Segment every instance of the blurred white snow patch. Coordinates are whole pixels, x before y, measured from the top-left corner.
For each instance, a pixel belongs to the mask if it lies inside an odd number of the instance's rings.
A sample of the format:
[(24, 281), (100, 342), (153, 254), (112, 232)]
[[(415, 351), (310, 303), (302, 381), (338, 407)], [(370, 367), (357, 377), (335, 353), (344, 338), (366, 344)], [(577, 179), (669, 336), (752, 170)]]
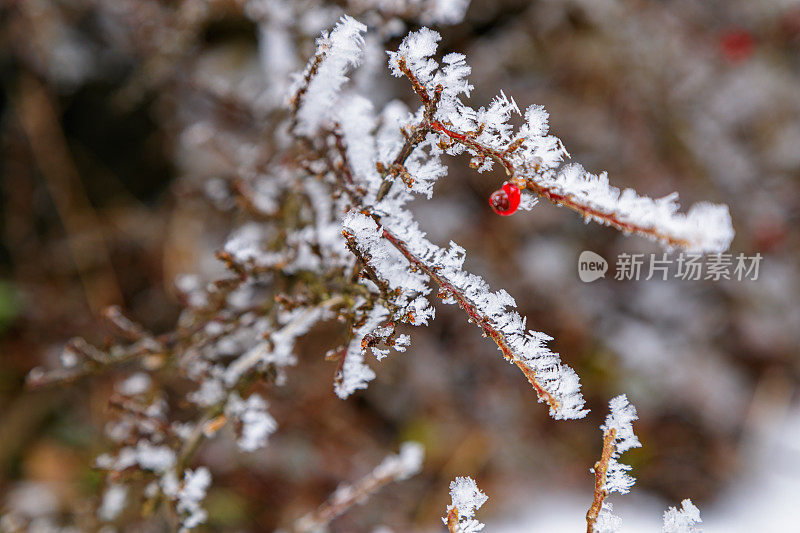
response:
[[(592, 500), (592, 494), (587, 490), (580, 493), (556, 493), (540, 500), (532, 495), (532, 499), (538, 500), (526, 506), (524, 512), (512, 518), (494, 523), (487, 520), (487, 530), (496, 533), (517, 533), (521, 531), (563, 532), (572, 531), (586, 531), (586, 512)], [(622, 519), (621, 533), (652, 533), (661, 531), (663, 512), (665, 508), (657, 499), (645, 497), (635, 493), (614, 498), (614, 514)], [(587, 475), (587, 488), (591, 483), (591, 479)], [(508, 516), (513, 516), (509, 511)]]
[[(797, 496), (800, 492), (800, 403), (782, 412), (772, 403), (758, 414), (748, 447), (743, 456), (742, 464), (747, 465), (716, 502), (698, 505), (702, 518), (701, 530), (705, 533), (751, 533), (755, 531), (776, 532), (793, 531), (796, 524)], [(530, 498), (517, 514), (510, 510), (504, 512), (504, 517), (498, 520), (487, 520), (487, 530), (496, 533), (516, 533), (520, 531), (585, 531), (585, 515), (592, 498), (589, 488), (592, 480), (587, 475), (585, 490), (540, 497), (541, 491), (530, 490)], [(622, 520), (621, 533), (650, 533), (662, 531), (662, 515), (668, 507), (678, 506), (682, 502), (665, 502), (636, 490), (631, 494), (615, 498), (614, 511)], [(691, 497), (691, 487), (686, 487), (687, 497)]]
[(145, 373), (141, 372), (137, 372), (116, 385), (117, 392), (125, 396), (133, 396), (141, 394), (145, 392), (150, 388), (152, 381), (150, 377)]
[(404, 480), (418, 473), (421, 469), (425, 453), (424, 448), (420, 443), (412, 441), (407, 441), (401, 444), (399, 453), (396, 455), (388, 455), (373, 471), (373, 476), (378, 478), (387, 477), (393, 477), (398, 480)]
[(56, 494), (47, 484), (38, 482), (24, 482), (18, 484), (10, 490), (5, 499), (5, 507), (9, 510), (31, 518), (53, 514), (58, 510), (59, 503)]
[(470, 3), (470, 0), (435, 0), (424, 3), (423, 12), (421, 18), (422, 24), (456, 24), (462, 20)]
[(765, 416), (761, 412), (748, 449), (741, 463), (747, 467), (739, 473), (739, 479), (734, 481), (731, 487), (718, 504), (706, 510), (702, 509), (705, 533), (743, 533), (755, 531), (793, 531), (796, 525), (797, 496), (800, 492), (800, 403), (780, 414), (773, 408), (770, 415)]
[(124, 508), (126, 502), (128, 491), (128, 486), (116, 484), (111, 484), (106, 489), (103, 495), (102, 502), (97, 512), (98, 518), (103, 521), (112, 521), (117, 518)]

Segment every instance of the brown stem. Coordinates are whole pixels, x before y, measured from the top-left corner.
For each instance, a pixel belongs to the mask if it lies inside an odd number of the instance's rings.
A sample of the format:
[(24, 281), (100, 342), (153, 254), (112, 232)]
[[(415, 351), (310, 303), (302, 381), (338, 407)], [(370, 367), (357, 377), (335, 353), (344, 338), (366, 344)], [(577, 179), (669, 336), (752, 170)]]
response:
[(393, 481), (403, 480), (407, 474), (401, 469), (394, 469), (387, 469), (379, 477), (372, 472), (351, 486), (339, 489), (325, 502), (314, 511), (297, 520), (292, 528), (292, 533), (309, 533), (320, 530), (334, 519), (342, 514), (355, 504), (364, 501), (383, 487)]
[(449, 533), (458, 533), (458, 512), (455, 506), (448, 510), (447, 519), (447, 527)]
[(587, 533), (593, 533), (595, 523), (597, 519), (607, 492), (604, 488), (608, 466), (615, 450), (616, 430), (612, 428), (604, 432), (603, 447), (600, 460), (595, 463), (594, 467), (595, 483), (593, 501), (586, 515), (587, 525)]
[(396, 173), (397, 169), (402, 169), (405, 162), (418, 144), (424, 140), (426, 134), (429, 130), (422, 125), (414, 127), (411, 134), (407, 136), (404, 144), (390, 167), (382, 169), (383, 181), (376, 197), (376, 201), (380, 202), (388, 193), (394, 181), (389, 177)]
[(427, 90), (424, 86), (407, 66), (405, 59), (401, 57), (398, 61), (398, 66), (405, 76), (411, 81), (413, 89), (420, 99), (425, 107), (423, 123), (414, 127), (411, 133), (407, 136), (404, 144), (390, 167), (383, 170), (383, 181), (376, 196), (379, 203), (388, 193), (393, 182), (389, 177), (393, 170), (403, 166), (415, 147), (424, 140), (426, 133), (431, 130), (427, 125), (434, 117), (443, 87), (437, 86), (433, 100), (428, 94)]
[(315, 55), (312, 61), (309, 65), (303, 77), (303, 82), (295, 94), (291, 98), (289, 103), (291, 118), (290, 131), (295, 132), (297, 124), (297, 113), (307, 90), (312, 79), (316, 74), (325, 56), (327, 51), (324, 51)]
[(416, 76), (408, 67), (404, 57), (400, 57), (398, 60), (398, 67), (410, 81), (413, 89), (420, 99), (426, 108), (426, 111), (432, 106), (433, 102), (429, 95), (425, 86), (419, 80)]
[(615, 212), (606, 213), (580, 203), (570, 195), (563, 195), (539, 184), (530, 178), (525, 178), (525, 186), (539, 196), (544, 197), (552, 203), (566, 207), (581, 214), (586, 218), (593, 218), (599, 220), (603, 223), (626, 233), (636, 234), (654, 238), (671, 246), (685, 248), (690, 246), (689, 241), (671, 236), (661, 232), (657, 228), (643, 226), (620, 220)]
[(399, 307), (392, 303), (393, 296), (397, 295), (383, 278), (381, 278), (370, 263), (370, 256), (361, 252), (357, 246), (353, 235), (344, 230), (343, 234), (347, 248), (357, 258), (357, 264), (361, 266), (362, 271), (366, 277), (370, 279), (378, 288), (384, 301), (384, 305), (395, 315), (400, 311)]

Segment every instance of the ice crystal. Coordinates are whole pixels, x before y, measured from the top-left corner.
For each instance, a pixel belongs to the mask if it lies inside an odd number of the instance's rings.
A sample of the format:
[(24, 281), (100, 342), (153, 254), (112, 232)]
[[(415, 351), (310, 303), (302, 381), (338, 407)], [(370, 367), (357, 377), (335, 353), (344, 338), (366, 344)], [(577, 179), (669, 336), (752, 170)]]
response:
[[(448, 514), (451, 510), (457, 511), (457, 522), (456, 526), (459, 533), (474, 533), (480, 531), (484, 528), (483, 524), (474, 518), (476, 511), (489, 499), (477, 486), (476, 482), (471, 477), (457, 477), (450, 484), (450, 492), (452, 504), (447, 507)], [(446, 525), (449, 522), (446, 516), (443, 520)]]
[(692, 533), (698, 531), (695, 526), (702, 522), (699, 510), (689, 499), (684, 499), (681, 503), (681, 508), (670, 507), (665, 512), (663, 518), (663, 527), (662, 531), (665, 533)]
[(182, 529), (185, 530), (193, 528), (204, 522), (207, 517), (207, 512), (200, 506), (211, 483), (211, 476), (209, 470), (205, 467), (200, 467), (195, 470), (186, 470), (183, 482), (176, 492), (175, 497), (177, 501), (176, 509), (182, 517)]
[(257, 394), (250, 395), (246, 400), (242, 400), (236, 393), (231, 393), (226, 408), (227, 413), (239, 421), (241, 425), (240, 436), (237, 442), (241, 449), (249, 453), (265, 446), (269, 437), (277, 428), (277, 423), (267, 411), (267, 403)]
[[(300, 100), (297, 112), (297, 132), (302, 135), (314, 135), (321, 125), (328, 117), (336, 101), (336, 97), (343, 85), (347, 80), (346, 73), (348, 69), (357, 66), (362, 59), (364, 43), (363, 34), (368, 27), (346, 14), (329, 34), (323, 34), (317, 41), (317, 54), (307, 68), (305, 76), (315, 71), (305, 88), (304, 94), (300, 95), (295, 92), (295, 97)], [(302, 84), (302, 76), (296, 84)]]
[(628, 493), (635, 482), (634, 478), (627, 473), (632, 467), (618, 462), (621, 454), (633, 448), (642, 446), (633, 431), (632, 423), (638, 419), (635, 407), (629, 403), (625, 394), (613, 398), (610, 402), (610, 411), (601, 430), (606, 434), (610, 431), (614, 431), (614, 451), (609, 462), (605, 479), (604, 488), (608, 493), (615, 492), (622, 494)]

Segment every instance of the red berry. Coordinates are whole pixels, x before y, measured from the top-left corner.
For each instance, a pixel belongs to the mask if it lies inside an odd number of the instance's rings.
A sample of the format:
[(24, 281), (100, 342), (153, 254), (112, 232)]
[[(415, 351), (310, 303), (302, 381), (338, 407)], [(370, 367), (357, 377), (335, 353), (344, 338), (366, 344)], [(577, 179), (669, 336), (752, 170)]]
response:
[(506, 181), (500, 189), (493, 192), (489, 200), (489, 204), (496, 213), (503, 216), (508, 216), (514, 213), (517, 209), (520, 203), (521, 195), (519, 188), (515, 185)]
[(740, 62), (749, 58), (753, 54), (755, 44), (753, 36), (747, 31), (742, 29), (732, 28), (723, 33), (720, 38), (720, 47), (723, 54), (728, 60), (734, 63)]

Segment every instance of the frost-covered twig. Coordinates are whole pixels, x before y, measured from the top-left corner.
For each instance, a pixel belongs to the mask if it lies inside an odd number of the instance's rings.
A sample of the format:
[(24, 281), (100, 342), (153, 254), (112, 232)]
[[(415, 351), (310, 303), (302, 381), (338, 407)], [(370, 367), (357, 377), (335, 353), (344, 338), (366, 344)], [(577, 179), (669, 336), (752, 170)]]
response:
[[(603, 447), (600, 459), (595, 464), (593, 470), (595, 481), (593, 501), (586, 515), (587, 533), (617, 533), (621, 525), (621, 519), (613, 513), (612, 505), (606, 499), (609, 494), (615, 492), (622, 494), (628, 493), (635, 482), (634, 478), (627, 473), (632, 468), (618, 461), (623, 452), (642, 446), (633, 431), (632, 423), (638, 419), (634, 406), (628, 402), (627, 397), (623, 394), (612, 399), (609, 404), (610, 411), (601, 427), (603, 434)], [(688, 499), (683, 501), (681, 511), (671, 507), (664, 513), (664, 533), (693, 533), (695, 524), (700, 522), (699, 510)]]
[(474, 480), (468, 477), (457, 477), (450, 484), (451, 503), (447, 508), (446, 516), (442, 518), (450, 533), (475, 533), (484, 529), (484, 524), (474, 518), (476, 512), (489, 498), (480, 490)]
[(356, 503), (363, 503), (373, 494), (389, 483), (407, 479), (419, 472), (424, 456), (424, 448), (418, 443), (409, 441), (402, 444), (398, 454), (386, 457), (370, 474), (353, 484), (341, 484), (325, 503), (316, 510), (304, 516), (296, 521), (292, 529), (293, 533), (311, 533), (325, 530), (331, 521), (345, 512)]
[[(458, 304), (467, 313), (469, 320), (479, 326), (485, 335), (494, 341), (506, 360), (518, 366), (537, 392), (540, 400), (548, 404), (552, 416), (556, 418), (579, 418), (585, 415), (577, 376), (572, 369), (562, 364), (556, 355), (543, 344), (551, 338), (543, 334), (526, 331), (524, 319), (514, 311), (505, 308), (515, 306), (514, 300), (504, 291), (492, 292), (484, 280), (461, 269), (464, 259), (464, 250), (452, 243), (446, 251), (429, 242), (412, 222), (388, 214), (370, 216), (360, 213), (350, 212), (344, 223), (344, 235), (355, 242), (355, 246), (372, 258), (372, 266), (384, 275), (392, 289), (406, 294), (405, 303), (397, 306), (406, 310), (412, 303), (418, 311), (418, 298), (411, 298), (416, 294), (427, 294), (426, 279), (418, 279), (419, 274), (408, 274), (408, 268), (417, 270), (439, 286), (439, 293), (445, 302)], [(388, 219), (396, 221), (398, 230), (393, 231), (383, 222)], [(397, 262), (401, 257), (408, 263), (405, 267)], [(390, 244), (396, 251), (386, 248)], [(406, 238), (398, 236), (401, 231)]]
[(596, 462), (593, 468), (595, 479), (595, 483), (592, 503), (586, 515), (588, 533), (593, 533), (595, 524), (604, 502), (607, 492), (604, 487), (606, 474), (608, 467), (615, 449), (615, 430), (612, 429), (604, 434), (602, 451), (600, 460)]
[(624, 394), (611, 399), (609, 406), (610, 411), (601, 429), (603, 433), (603, 447), (600, 460), (594, 464), (595, 485), (593, 501), (586, 515), (587, 525), (587, 533), (601, 533), (615, 530), (620, 520), (612, 514), (610, 505), (604, 501), (610, 492), (627, 493), (636, 480), (627, 473), (631, 467), (618, 462), (620, 455), (626, 451), (641, 445), (633, 431), (632, 422), (637, 419), (636, 410), (628, 401)]
[(449, 54), (442, 59), (445, 65), (441, 70), (433, 58), (439, 34), (425, 28), (406, 37), (397, 53), (390, 53), (390, 64), (395, 75), (408, 77), (423, 106), (413, 122), (412, 129), (439, 134), (439, 148), (453, 155), (465, 151), (473, 157), (471, 165), (480, 172), (491, 169), (493, 160), (502, 165), (509, 178), (519, 187), (579, 213), (586, 219), (614, 227), (626, 233), (636, 233), (670, 246), (705, 252), (723, 252), (734, 236), (727, 206), (699, 202), (685, 214), (678, 213), (677, 192), (656, 200), (639, 195), (630, 188), (622, 191), (610, 185), (606, 174), (593, 175), (577, 164), (562, 165), (569, 155), (558, 138), (548, 134), (548, 114), (541, 106), (533, 105), (527, 108), (524, 115), (525, 122), (516, 133), (508, 122), (512, 115), (521, 113), (516, 103), (501, 92), (487, 108), (475, 109), (462, 102), (461, 95), (469, 96), (472, 86), (465, 80), (470, 71), (461, 54)]
[[(554, 418), (581, 418), (585, 413), (577, 375), (544, 345), (549, 336), (527, 330), (525, 320), (513, 310), (516, 302), (504, 291), (492, 292), (482, 278), (463, 271), (464, 250), (452, 243), (449, 249), (440, 248), (429, 241), (403, 205), (411, 198), (408, 191), (391, 187), (393, 177), (404, 177), (411, 190), (430, 194), (431, 181), (442, 173), (436, 161), (425, 163), (421, 143), (428, 143), (426, 132), (418, 128), (406, 134), (405, 139), (392, 139), (388, 132), (384, 141), (372, 138), (369, 118), (364, 114), (369, 108), (368, 101), (337, 115), (340, 133), (332, 130), (334, 153), (326, 155), (328, 168), (335, 177), (335, 183), (348, 197), (352, 206), (343, 223), (345, 242), (358, 258), (368, 276), (379, 290), (382, 309), (371, 315), (369, 328), (375, 329), (384, 321), (396, 320), (413, 324), (426, 323), (433, 315), (427, 297), (430, 281), (438, 285), (440, 295), (446, 303), (458, 303), (475, 323), (495, 342), (505, 359), (519, 367), (536, 390), (540, 400), (548, 404)], [(365, 386), (375, 375), (364, 363), (364, 347), (350, 346), (337, 377), (337, 394), (343, 397)], [(443, 91), (435, 91), (426, 101), (422, 116), (432, 119), (438, 105), (446, 103)], [(384, 151), (393, 161), (392, 165), (379, 164), (375, 147), (384, 144)], [(364, 337), (368, 332), (359, 328), (358, 335)], [(313, 58), (306, 70), (313, 68)], [(426, 94), (420, 85), (420, 95)]]
[[(583, 402), (578, 391), (578, 378), (570, 368), (560, 364), (556, 356), (542, 344), (550, 339), (544, 335), (524, 331), (524, 320), (514, 312), (506, 312), (503, 307), (509, 304), (513, 306), (513, 300), (505, 292), (491, 293), (483, 280), (474, 275), (466, 279), (475, 285), (464, 283), (460, 285), (453, 281), (461, 278), (454, 267), (450, 272), (438, 265), (432, 267), (415, 255), (406, 244), (386, 229), (382, 229), (382, 235), (398, 249), (411, 264), (427, 274), (438, 285), (444, 296), (454, 299), (474, 323), (482, 329), (484, 334), (493, 340), (506, 360), (516, 365), (523, 373), (536, 391), (540, 399), (547, 404), (555, 418), (580, 418), (586, 412), (581, 409)], [(480, 306), (497, 298), (499, 307), (495, 313), (488, 313)], [(447, 277), (448, 273), (453, 274), (452, 278)]]
[(344, 16), (330, 33), (324, 33), (317, 41), (317, 53), (293, 88), (290, 103), (294, 116), (294, 128), (298, 134), (310, 136), (316, 133), (321, 123), (335, 102), (334, 97), (347, 79), (345, 75), (348, 68), (356, 67), (360, 63), (364, 44), (363, 34), (368, 27), (349, 16)]

